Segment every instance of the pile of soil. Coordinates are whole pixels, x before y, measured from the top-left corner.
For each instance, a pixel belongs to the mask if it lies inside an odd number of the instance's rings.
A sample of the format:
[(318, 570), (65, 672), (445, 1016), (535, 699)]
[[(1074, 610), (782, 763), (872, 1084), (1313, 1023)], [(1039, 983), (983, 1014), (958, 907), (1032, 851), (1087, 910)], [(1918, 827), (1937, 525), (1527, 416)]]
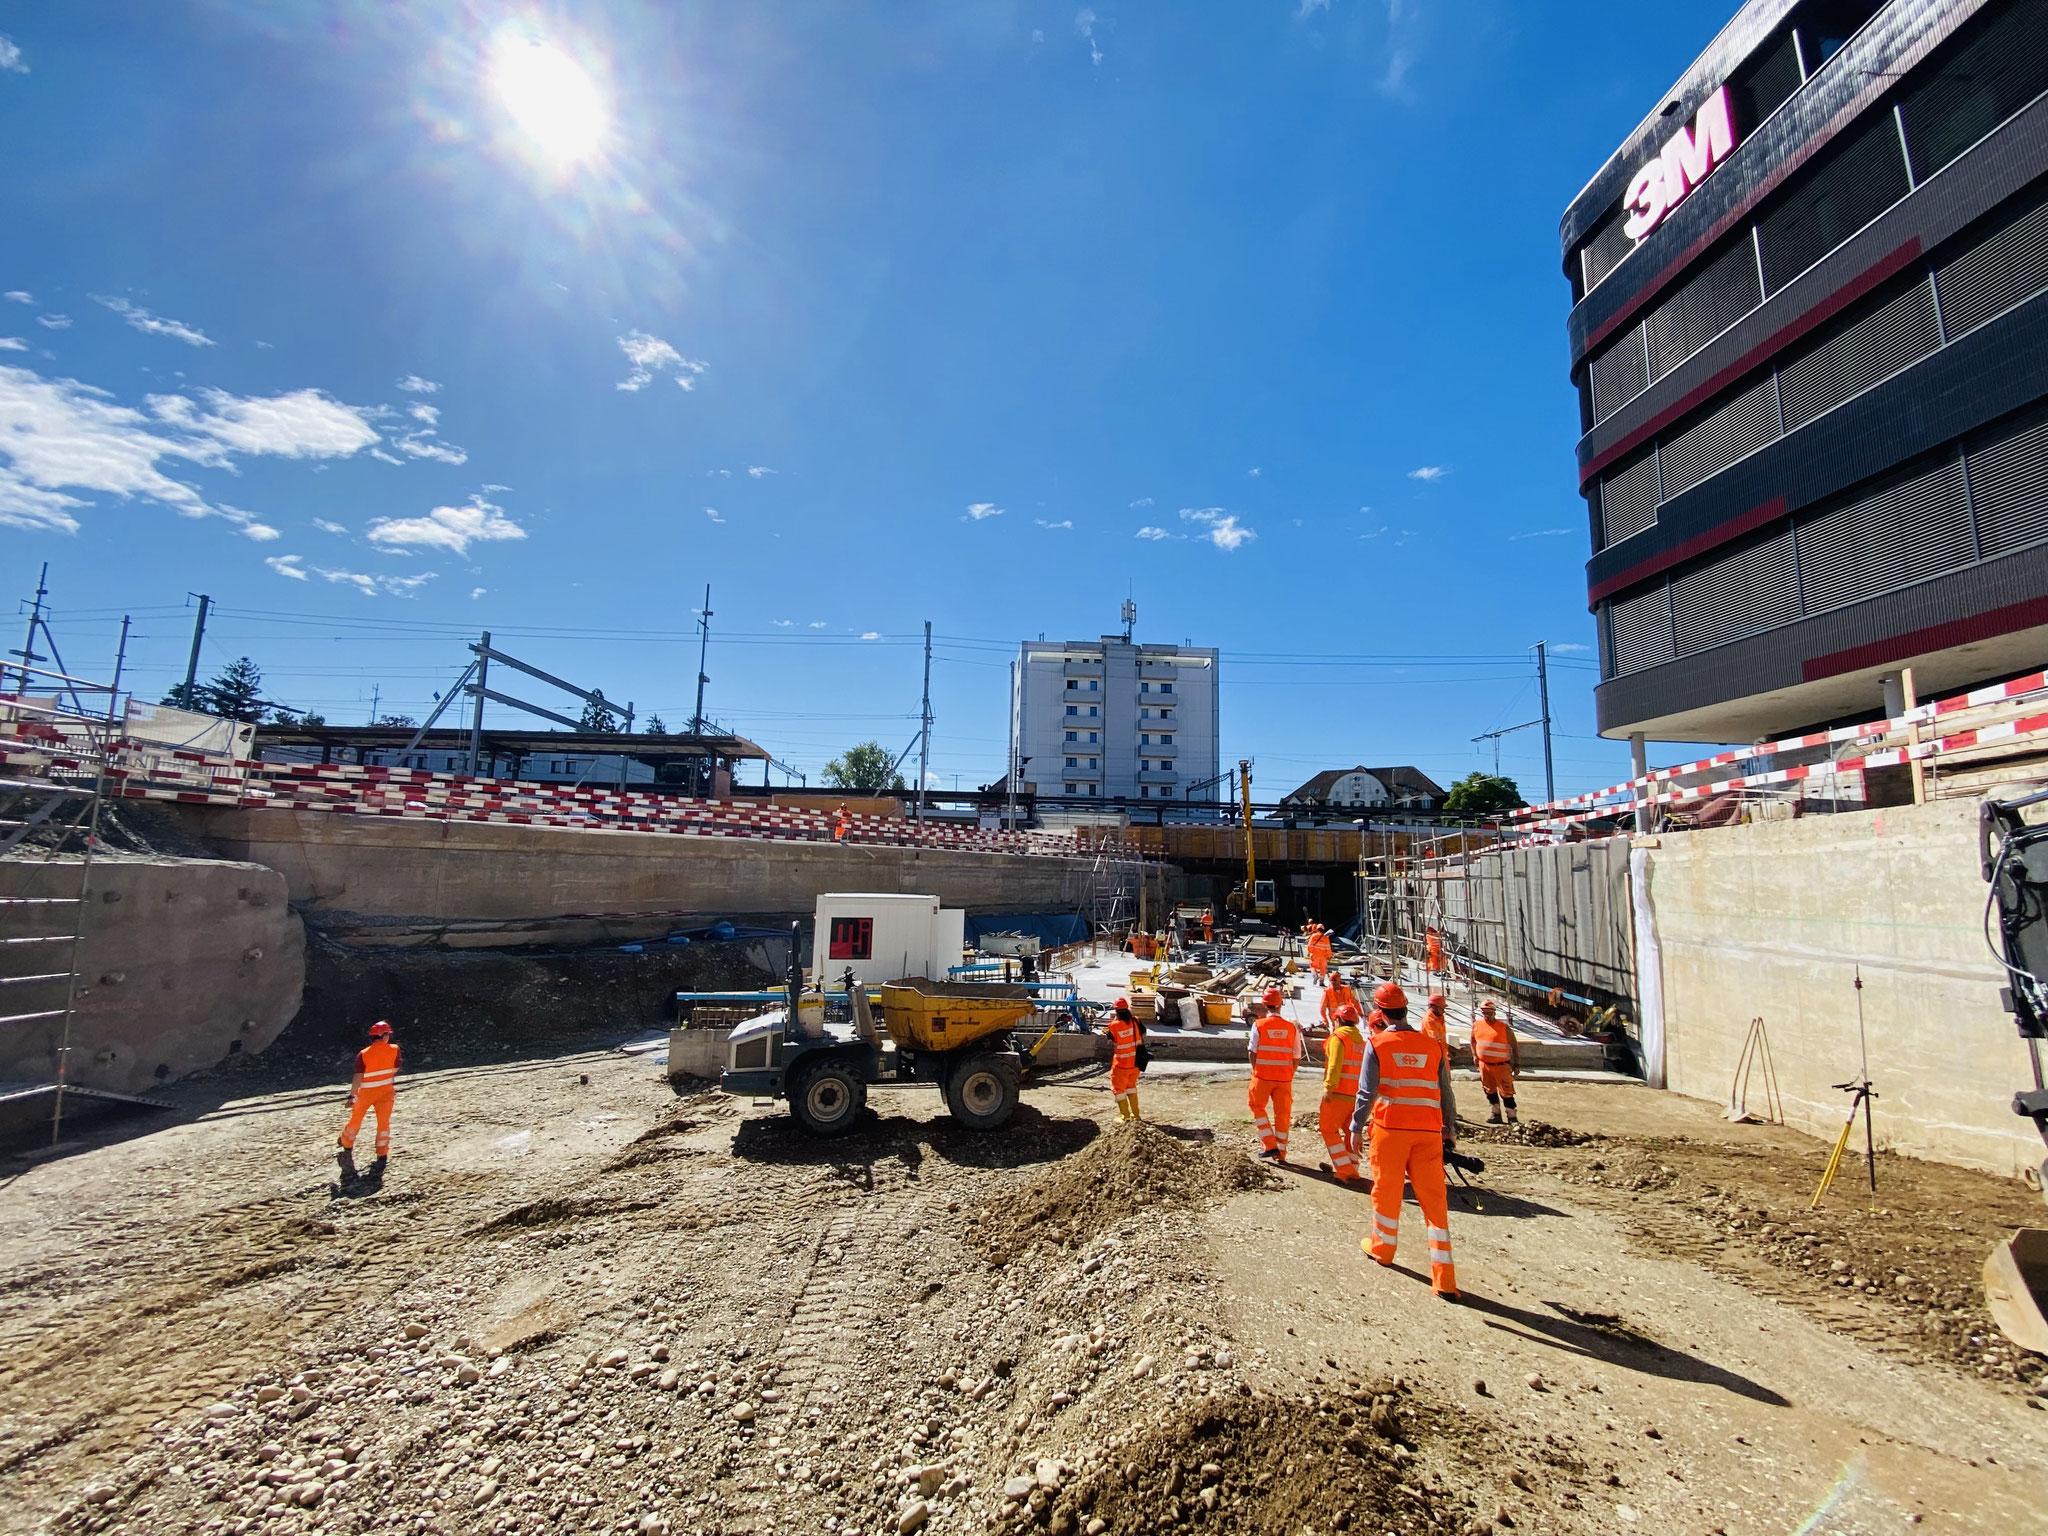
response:
[(1460, 1139), (1490, 1143), (1548, 1148), (1586, 1146), (1606, 1139), (1595, 1133), (1576, 1130), (1531, 1119), (1525, 1119), (1515, 1124), (1494, 1125), (1481, 1122), (1461, 1122), (1459, 1129)]
[(1277, 1397), (1260, 1394), (1200, 1400), (1180, 1407), (1121, 1449), (1118, 1464), (1058, 1491), (1038, 1489), (993, 1529), (998, 1533), (1021, 1533), (1042, 1522), (1052, 1536), (1071, 1536), (1093, 1528), (1119, 1532), (1175, 1528), (1214, 1533), (1399, 1532), (1419, 1536), (1453, 1536), (1484, 1528), (1473, 1499), (1455, 1494), (1419, 1472), (1402, 1420), (1400, 1397), (1388, 1391), (1352, 1400)]
[(1040, 1242), (1074, 1249), (1141, 1208), (1191, 1207), (1238, 1192), (1274, 1187), (1272, 1176), (1242, 1152), (1209, 1144), (1187, 1145), (1146, 1121), (1116, 1122), (1082, 1149), (1019, 1189), (991, 1199), (980, 1207), (968, 1229), (973, 1242), (991, 1259), (1004, 1264)]

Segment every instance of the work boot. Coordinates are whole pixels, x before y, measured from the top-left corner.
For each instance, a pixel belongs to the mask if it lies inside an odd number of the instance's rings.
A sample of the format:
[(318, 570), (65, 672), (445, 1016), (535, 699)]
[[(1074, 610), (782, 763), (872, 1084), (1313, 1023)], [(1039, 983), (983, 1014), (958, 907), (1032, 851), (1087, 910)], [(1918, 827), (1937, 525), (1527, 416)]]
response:
[(1516, 1108), (1513, 1104), (1509, 1104), (1506, 1108), (1506, 1122), (1510, 1124), (1518, 1124), (1518, 1116)]
[(1276, 1148), (1262, 1148), (1256, 1155), (1261, 1160), (1272, 1162), (1280, 1160), (1280, 1154)]
[(1501, 1107), (1497, 1104), (1491, 1104), (1487, 1120), (1487, 1124), (1498, 1125), (1503, 1123)]
[(1137, 1094), (1135, 1090), (1127, 1096), (1129, 1111), (1129, 1118), (1133, 1121), (1138, 1121), (1142, 1119)]

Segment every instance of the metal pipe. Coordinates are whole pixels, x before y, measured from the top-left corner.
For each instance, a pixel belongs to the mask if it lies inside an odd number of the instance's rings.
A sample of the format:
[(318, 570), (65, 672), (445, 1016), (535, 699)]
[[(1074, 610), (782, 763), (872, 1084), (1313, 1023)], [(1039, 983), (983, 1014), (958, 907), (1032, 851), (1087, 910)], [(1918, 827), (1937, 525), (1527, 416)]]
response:
[(469, 774), (474, 777), (481, 776), (482, 731), (488, 666), (490, 658), (490, 632), (483, 631), (475, 651), (476, 678), (473, 689), (475, 699), (469, 751)]

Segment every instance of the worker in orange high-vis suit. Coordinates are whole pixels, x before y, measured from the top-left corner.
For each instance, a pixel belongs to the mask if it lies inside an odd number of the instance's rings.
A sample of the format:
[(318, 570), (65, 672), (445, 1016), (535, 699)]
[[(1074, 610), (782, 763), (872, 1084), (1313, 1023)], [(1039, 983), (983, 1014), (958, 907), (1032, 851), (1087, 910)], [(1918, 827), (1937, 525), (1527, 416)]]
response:
[(1318, 922), (1311, 921), (1308, 927), (1306, 950), (1309, 966), (1315, 980), (1319, 985), (1325, 982), (1331, 959), (1331, 942), (1327, 933)]
[(838, 806), (835, 817), (834, 841), (845, 841), (851, 825), (851, 814), (848, 805), (843, 802)]
[(1432, 994), (1429, 999), (1420, 1026), (1421, 1031), (1442, 1044), (1447, 1044), (1446, 998), (1441, 994)]
[(395, 1096), (395, 1084), (400, 1065), (400, 1049), (391, 1039), (391, 1026), (381, 1019), (370, 1027), (370, 1043), (359, 1052), (351, 1084), (350, 1115), (337, 1143), (345, 1153), (351, 1151), (366, 1115), (374, 1110), (376, 1120), (375, 1149), (378, 1160), (388, 1158), (391, 1136), (390, 1129)]
[(1214, 917), (1212, 911), (1204, 910), (1201, 917), (1204, 944), (1214, 943)]
[(1501, 1124), (1504, 1105), (1506, 1124), (1518, 1123), (1514, 1077), (1519, 1069), (1519, 1044), (1508, 1021), (1498, 1017), (1494, 1002), (1487, 1000), (1481, 1004), (1479, 1013), (1472, 1024), (1471, 1045), (1481, 1084), (1489, 1104), (1488, 1124)]
[(1426, 971), (1433, 974), (1444, 971), (1445, 967), (1441, 939), (1436, 929), (1430, 927), (1426, 930), (1425, 951)]
[(1455, 1106), (1451, 1089), (1448, 1049), (1408, 1023), (1404, 995), (1390, 983), (1375, 993), (1390, 1025), (1372, 1041), (1346, 1144), (1354, 1155), (1369, 1132), (1368, 1171), (1373, 1183), (1373, 1232), (1360, 1244), (1377, 1263), (1390, 1268), (1396, 1255), (1404, 1182), (1412, 1185), (1427, 1228), (1433, 1291), (1447, 1300), (1459, 1299), (1450, 1237), (1444, 1157), (1455, 1146)]
[(1321, 1006), (1321, 1020), (1327, 1026), (1334, 1026), (1345, 1007), (1359, 1008), (1359, 1000), (1341, 972), (1333, 971), (1323, 995)]
[(1342, 1006), (1325, 1043), (1325, 1071), (1317, 1124), (1330, 1160), (1323, 1167), (1342, 1183), (1360, 1183), (1358, 1160), (1345, 1143), (1368, 1049), (1359, 1025), (1359, 1011), (1354, 1003)]
[(1248, 1104), (1262, 1143), (1261, 1157), (1280, 1162), (1286, 1162), (1292, 1110), (1292, 1086), (1296, 1069), (1304, 1054), (1300, 1031), (1282, 1012), (1283, 1000), (1277, 988), (1266, 992), (1262, 1015), (1251, 1023), (1247, 1054), (1253, 1065)]
[(1108, 1025), (1113, 1048), (1110, 1082), (1120, 1119), (1140, 1119), (1137, 1091), (1140, 1075), (1136, 1054), (1143, 1038), (1143, 1026), (1135, 1017), (1126, 999), (1117, 998)]

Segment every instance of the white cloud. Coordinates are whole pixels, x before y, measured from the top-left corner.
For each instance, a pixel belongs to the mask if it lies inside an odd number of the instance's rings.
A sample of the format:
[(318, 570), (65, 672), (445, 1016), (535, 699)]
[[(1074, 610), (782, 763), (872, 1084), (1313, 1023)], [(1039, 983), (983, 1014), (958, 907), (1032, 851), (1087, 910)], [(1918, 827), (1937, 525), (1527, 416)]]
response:
[(429, 427), (437, 426), (440, 413), (439, 409), (421, 402), (413, 402), (407, 408), (407, 413), (414, 419)]
[(766, 466), (754, 465), (748, 467), (746, 472), (751, 478), (758, 479), (775, 475), (778, 471)]
[(383, 462), (397, 466), (403, 467), (404, 461), (380, 447), (375, 447), (370, 450), (370, 456)]
[(19, 46), (6, 36), (0, 34), (0, 71), (13, 72), (26, 74), (30, 70), (24, 60)]
[(777, 619), (770, 622), (776, 627), (792, 627), (793, 621), (786, 619)]
[(1092, 63), (1098, 67), (1103, 61), (1103, 55), (1095, 39), (1094, 30), (1098, 17), (1092, 9), (1084, 8), (1077, 12), (1074, 21), (1075, 31), (1088, 43)]
[(1552, 528), (1548, 529), (1530, 531), (1509, 536), (1509, 542), (1520, 541), (1526, 539), (1568, 535), (1572, 530), (1565, 528)]
[(436, 507), (423, 517), (373, 520), (367, 528), (368, 541), (385, 549), (443, 548), (458, 556), (465, 555), (471, 543), (525, 539), (525, 530), (505, 516), (501, 508), (476, 495), (466, 505)]
[(622, 391), (639, 391), (664, 372), (672, 372), (676, 383), (686, 391), (694, 388), (694, 378), (708, 369), (708, 364), (685, 358), (668, 342), (636, 329), (616, 339), (632, 366), (628, 378), (615, 386)]
[(1332, 0), (1301, 0), (1297, 13), (1297, 19), (1305, 19), (1320, 11), (1328, 11)]
[(315, 568), (317, 574), (330, 583), (352, 586), (367, 596), (387, 595), (410, 596), (426, 583), (436, 578), (436, 573), (429, 572), (409, 577), (399, 577)]
[(1432, 482), (1442, 478), (1449, 472), (1446, 468), (1434, 465), (1424, 465), (1408, 472), (1408, 478), (1425, 482)]
[(23, 290), (9, 290), (0, 296), (9, 302), (31, 305), (35, 302), (31, 294)]
[(57, 313), (38, 315), (38, 323), (48, 329), (55, 330), (69, 329), (75, 323), (68, 315)]
[(822, 629), (828, 626), (825, 621), (812, 621), (808, 626), (813, 629)]
[(714, 477), (730, 479), (733, 473), (728, 469), (714, 469), (705, 471), (707, 478)]
[(235, 469), (235, 456), (346, 457), (377, 438), (356, 411), (312, 389), (272, 398), (237, 397), (218, 391), (203, 392), (204, 408), (183, 395), (147, 399), (148, 412), (115, 403), (107, 393), (70, 379), (47, 380), (28, 369), (0, 367), (0, 524), (75, 532), (73, 510), (90, 504), (75, 492), (152, 500), (189, 517), (219, 517), (245, 529), (260, 525), (252, 514), (209, 502), (195, 487), (164, 472), (163, 462), (176, 459), (210, 468)]
[(394, 438), (394, 445), (407, 456), (458, 466), (466, 463), (468, 456), (465, 450), (442, 441), (429, 429)]
[(707, 506), (704, 510), (705, 514), (712, 522), (722, 524), (726, 522), (726, 519), (718, 513), (716, 509)]
[(862, 632), (859, 638), (864, 641), (872, 641), (879, 640), (883, 637), (879, 632), (873, 631)]
[(214, 346), (214, 342), (201, 331), (182, 322), (158, 316), (124, 298), (93, 295), (94, 301), (123, 317), (131, 327), (143, 333), (178, 340), (195, 347)]
[(1182, 509), (1179, 515), (1183, 519), (1199, 524), (1207, 530), (1200, 536), (1222, 551), (1231, 552), (1257, 537), (1256, 531), (1240, 524), (1236, 515), (1227, 513), (1224, 509), (1212, 507), (1200, 509)]
[(1127, 505), (1132, 509), (1143, 507), (1148, 507), (1154, 505), (1154, 497), (1147, 496), (1131, 502)]
[(971, 504), (966, 511), (966, 520), (980, 521), (1004, 515), (1005, 510), (989, 502)]
[(1567, 643), (1551, 642), (1547, 648), (1551, 653), (1568, 654), (1591, 654), (1592, 647), (1579, 643)]
[(405, 392), (419, 394), (438, 393), (442, 387), (438, 382), (428, 380), (416, 374), (407, 374), (397, 381), (397, 388)]
[(1052, 522), (1041, 519), (1035, 519), (1037, 526), (1053, 530), (1070, 529), (1074, 526), (1071, 520), (1063, 520), (1056, 522)]
[(0, 350), (15, 351), (24, 351), (28, 349), (28, 344), (22, 338), (8, 337), (0, 337)]
[(1154, 541), (1164, 540), (1171, 537), (1167, 529), (1156, 526), (1144, 526), (1137, 531), (1136, 537), (1147, 540)]
[(349, 531), (345, 526), (325, 519), (315, 518), (312, 522), (312, 526), (321, 531), (337, 535), (346, 535)]
[(271, 542), (281, 537), (280, 530), (258, 521), (251, 521), (241, 525), (240, 531), (245, 537), (258, 542)]
[(486, 594), (487, 589), (480, 586), (472, 589), (470, 596), (471, 600), (473, 601)]
[(303, 557), (294, 554), (266, 558), (264, 563), (277, 574), (294, 580), (305, 581), (309, 579), (307, 571), (302, 568)]
[(1253, 467), (1247, 471), (1248, 477), (1256, 478), (1262, 476), (1262, 469), (1258, 467)]

